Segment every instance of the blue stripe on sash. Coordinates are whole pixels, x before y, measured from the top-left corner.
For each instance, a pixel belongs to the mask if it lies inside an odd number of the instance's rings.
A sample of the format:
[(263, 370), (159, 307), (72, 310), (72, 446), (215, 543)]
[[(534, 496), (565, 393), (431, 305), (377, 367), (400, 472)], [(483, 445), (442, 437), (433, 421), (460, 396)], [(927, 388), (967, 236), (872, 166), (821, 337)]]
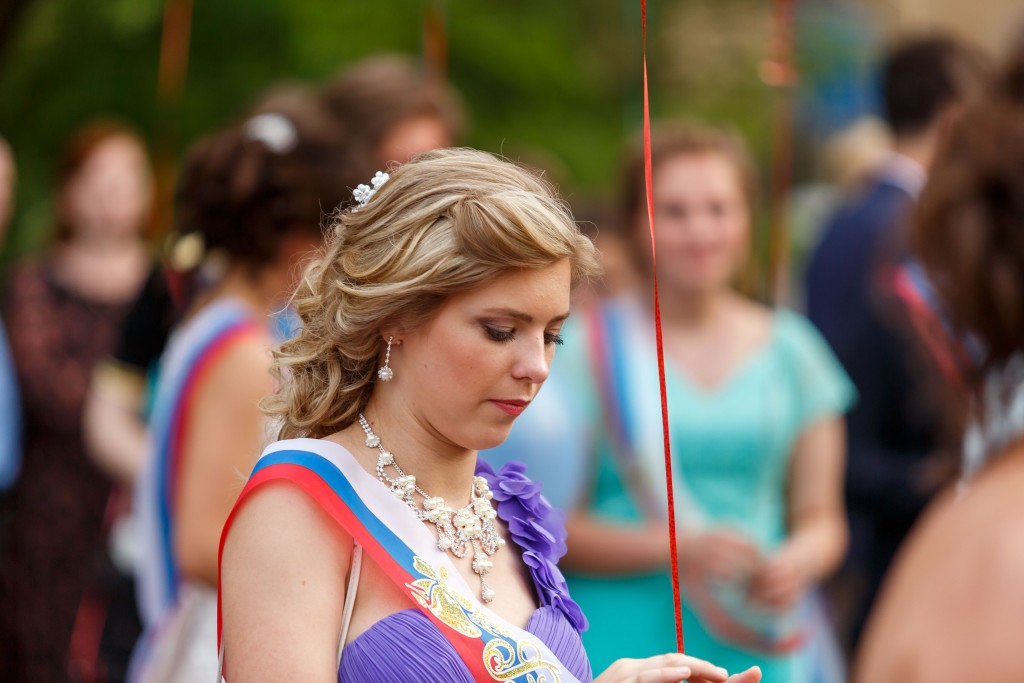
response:
[(185, 407), (183, 392), (195, 372), (202, 357), (220, 338), (249, 320), (249, 315), (241, 309), (229, 309), (212, 320), (211, 328), (204, 333), (180, 366), (185, 371), (170, 379), (172, 383), (158, 397), (154, 410), (151, 431), (156, 445), (156, 500), (162, 553), (163, 577), (165, 596), (171, 602), (176, 601), (179, 576), (173, 545), (173, 517), (171, 496), (172, 476), (171, 467), (174, 455), (181, 447), (176, 438), (175, 428)]
[(319, 476), (338, 496), (366, 528), (375, 539), (404, 570), (412, 572), (414, 552), (366, 506), (344, 473), (326, 458), (315, 453), (302, 450), (283, 450), (268, 454), (261, 458), (254, 469), (253, 474), (267, 467), (280, 464), (290, 464), (305, 467)]

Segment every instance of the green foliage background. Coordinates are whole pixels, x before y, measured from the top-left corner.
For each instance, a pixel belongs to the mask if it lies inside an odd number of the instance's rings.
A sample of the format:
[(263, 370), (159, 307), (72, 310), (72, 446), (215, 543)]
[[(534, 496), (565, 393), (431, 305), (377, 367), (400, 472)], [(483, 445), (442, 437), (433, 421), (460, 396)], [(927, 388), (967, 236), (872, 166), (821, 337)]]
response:
[[(439, 3), (447, 22), (449, 78), (462, 93), (471, 119), (466, 144), (545, 166), (574, 203), (594, 204), (612, 199), (623, 140), (641, 124), (640, 2), (629, 0), (523, 0), (512, 2), (449, 0)], [(0, 133), (10, 140), (18, 159), (20, 178), (15, 223), (4, 255), (8, 259), (45, 244), (49, 230), (53, 162), (67, 135), (78, 125), (96, 116), (112, 116), (133, 123), (151, 140), (157, 132), (156, 84), (163, 0), (32, 0), (0, 62)], [(280, 79), (321, 81), (357, 58), (382, 50), (421, 53), (424, 3), (413, 0), (199, 0), (195, 3), (187, 85), (176, 123), (181, 148), (197, 136), (233, 120), (260, 91)], [(762, 162), (768, 157), (771, 92), (757, 78), (757, 64), (769, 54), (769, 2), (755, 0), (680, 0), (649, 3), (652, 105), (656, 116), (690, 116), (736, 126), (748, 137)]]

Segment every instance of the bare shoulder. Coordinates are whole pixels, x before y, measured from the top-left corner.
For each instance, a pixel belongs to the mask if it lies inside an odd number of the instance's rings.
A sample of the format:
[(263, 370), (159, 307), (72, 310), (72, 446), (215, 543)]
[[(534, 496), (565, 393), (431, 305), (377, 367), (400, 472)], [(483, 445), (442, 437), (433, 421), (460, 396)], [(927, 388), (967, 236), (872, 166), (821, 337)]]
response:
[(1020, 643), (1024, 641), (1024, 591), (1020, 591), (1020, 577), (1024, 575), (1024, 538), (1019, 534), (1024, 522), (1024, 449), (1018, 449), (990, 466), (961, 497), (949, 492), (929, 510), (912, 535), (890, 575), (871, 620), (857, 664), (855, 681), (898, 680), (909, 682), (936, 680), (983, 680), (995, 682), (1024, 680), (1024, 661), (1019, 656)]
[[(273, 482), (254, 491), (238, 511), (224, 543), (220, 576), (226, 659), (238, 680), (255, 681), (299, 680), (327, 681), (336, 676), (335, 660), (353, 540), (302, 490), (285, 482)], [(232, 654), (246, 652), (244, 658)]]
[(740, 338), (746, 340), (753, 346), (763, 343), (770, 337), (774, 322), (774, 313), (770, 308), (752, 299), (735, 293), (730, 298), (729, 309), (730, 319), (732, 326), (737, 332)]
[(200, 421), (204, 415), (216, 416), (217, 422), (230, 425), (232, 420), (226, 416), (237, 415), (249, 420), (259, 416), (258, 405), (260, 400), (274, 391), (274, 382), (270, 371), (272, 360), (270, 353), (271, 338), (261, 332), (243, 335), (232, 340), (201, 377), (197, 386), (193, 413)]
[(296, 553), (313, 555), (324, 560), (346, 561), (350, 554), (351, 539), (314, 500), (297, 486), (284, 482), (269, 482), (253, 492), (237, 510), (224, 546), (224, 563), (227, 568), (235, 563), (244, 564), (259, 559), (262, 567), (279, 567), (285, 571), (301, 571), (303, 566), (294, 560)]
[(213, 365), (210, 375), (210, 384), (217, 387), (231, 388), (246, 387), (255, 385), (268, 386), (272, 383), (269, 373), (272, 362), (270, 350), (274, 343), (273, 339), (263, 330), (256, 330), (233, 340), (224, 351), (218, 362)]

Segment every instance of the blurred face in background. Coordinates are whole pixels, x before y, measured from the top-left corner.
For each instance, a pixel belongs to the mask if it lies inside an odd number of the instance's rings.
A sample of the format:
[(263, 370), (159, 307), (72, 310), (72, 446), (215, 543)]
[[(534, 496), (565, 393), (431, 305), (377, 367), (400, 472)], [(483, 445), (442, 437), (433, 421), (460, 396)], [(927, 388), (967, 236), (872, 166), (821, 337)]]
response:
[(150, 205), (152, 181), (146, 155), (140, 143), (132, 137), (122, 135), (109, 138), (98, 144), (67, 182), (63, 190), (62, 208), (66, 221), (77, 238), (91, 239), (121, 239), (138, 234)]
[(0, 138), (0, 247), (2, 247), (7, 227), (13, 211), (14, 192), (16, 177), (16, 171), (13, 156), (9, 148), (4, 141)]
[[(748, 257), (750, 242), (750, 210), (739, 173), (732, 161), (722, 154), (710, 151), (674, 155), (659, 162), (653, 170), (655, 223), (660, 286), (678, 295), (703, 295), (730, 287)], [(639, 230), (637, 236), (645, 264), (650, 271), (649, 232), (645, 206), (638, 222)]]
[(401, 121), (387, 132), (381, 140), (377, 149), (378, 165), (383, 167), (389, 162), (406, 163), (419, 154), (430, 150), (450, 147), (452, 143), (451, 135), (446, 125), (440, 118), (430, 115), (419, 115)]

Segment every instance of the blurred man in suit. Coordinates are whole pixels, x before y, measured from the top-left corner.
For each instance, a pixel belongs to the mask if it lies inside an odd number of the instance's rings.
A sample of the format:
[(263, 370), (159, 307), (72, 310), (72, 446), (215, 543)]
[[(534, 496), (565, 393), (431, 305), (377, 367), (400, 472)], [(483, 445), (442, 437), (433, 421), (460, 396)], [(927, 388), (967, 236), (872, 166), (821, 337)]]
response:
[(928, 499), (946, 480), (949, 469), (942, 466), (941, 395), (927, 385), (937, 377), (912, 335), (893, 285), (898, 268), (907, 257), (906, 227), (937, 150), (964, 103), (983, 83), (985, 68), (980, 55), (947, 38), (935, 37), (904, 43), (891, 51), (882, 67), (881, 82), (884, 113), (893, 133), (893, 150), (873, 178), (829, 218), (806, 272), (807, 311), (856, 383), (860, 401), (848, 415), (848, 454), (847, 493), (852, 544), (845, 572), (847, 590), (858, 586), (848, 624), (839, 624), (849, 647), (854, 647), (866, 615), (895, 552)]

